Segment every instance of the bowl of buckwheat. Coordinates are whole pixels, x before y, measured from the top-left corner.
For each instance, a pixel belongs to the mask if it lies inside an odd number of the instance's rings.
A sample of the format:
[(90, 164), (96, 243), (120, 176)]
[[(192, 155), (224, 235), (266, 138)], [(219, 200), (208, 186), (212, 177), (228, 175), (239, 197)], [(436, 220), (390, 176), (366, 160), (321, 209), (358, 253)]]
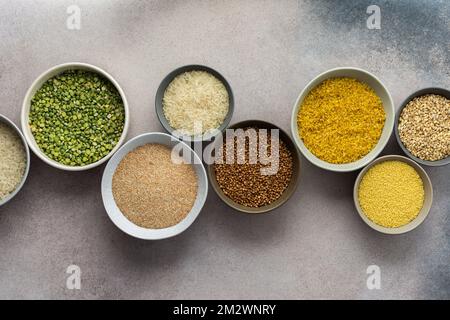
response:
[(222, 201), (232, 208), (238, 211), (251, 214), (267, 213), (285, 204), (295, 191), (298, 184), (300, 171), (300, 159), (299, 152), (290, 137), (279, 127), (266, 121), (256, 120), (247, 120), (235, 124), (229, 127), (223, 137), (214, 142), (214, 160), (207, 168), (210, 183), (213, 189)]

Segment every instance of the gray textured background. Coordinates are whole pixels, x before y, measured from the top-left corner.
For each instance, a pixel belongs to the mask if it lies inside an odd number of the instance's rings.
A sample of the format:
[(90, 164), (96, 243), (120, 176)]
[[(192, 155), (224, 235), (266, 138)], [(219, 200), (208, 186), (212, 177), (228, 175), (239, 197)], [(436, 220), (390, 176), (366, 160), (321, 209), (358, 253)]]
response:
[[(103, 208), (100, 192), (100, 183), (103, 167), (84, 173), (68, 173), (56, 170), (33, 157), (29, 181), (16, 199), (0, 209), (0, 298), (370, 298), (450, 298), (450, 237), (449, 167), (426, 168), (436, 189), (431, 213), (423, 225), (411, 233), (400, 236), (383, 235), (369, 229), (357, 215), (353, 206), (352, 189), (356, 173), (340, 174), (322, 171), (303, 159), (300, 185), (292, 199), (283, 207), (268, 215), (252, 216), (232, 212), (211, 190), (205, 208), (191, 228), (176, 238), (156, 242), (139, 241), (125, 235), (111, 223)], [(162, 130), (153, 111), (155, 92), (162, 78), (174, 68), (191, 63), (207, 64), (226, 76), (235, 92), (236, 108), (233, 122), (248, 119), (270, 120), (288, 131), (291, 109), (300, 90), (318, 73), (337, 66), (357, 66), (373, 72), (385, 82), (397, 106), (413, 91), (428, 86), (450, 87), (450, 1), (332, 1), (328, 0), (292, 1), (84, 1), (12, 1), (0, 0), (0, 112), (18, 123), (22, 100), (28, 87), (40, 73), (57, 64), (70, 61), (81, 61), (94, 64), (110, 72), (122, 86), (130, 103), (132, 116), (129, 138), (144, 132)], [(66, 29), (66, 7), (74, 2), (82, 9), (82, 27), (79, 32)], [(75, 263), (82, 269), (82, 290), (66, 290), (66, 266)], [(372, 264), (380, 265), (383, 289), (370, 291), (366, 287), (366, 267)], [(367, 30), (366, 7), (377, 3), (382, 9), (382, 30)], [(401, 153), (392, 138), (384, 153)]]

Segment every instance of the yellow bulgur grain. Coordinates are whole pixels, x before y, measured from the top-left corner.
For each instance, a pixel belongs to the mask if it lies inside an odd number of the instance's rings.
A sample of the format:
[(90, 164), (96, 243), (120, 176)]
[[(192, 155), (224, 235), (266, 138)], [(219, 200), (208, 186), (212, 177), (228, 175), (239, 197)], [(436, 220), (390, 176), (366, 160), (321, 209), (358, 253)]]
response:
[(413, 167), (401, 161), (384, 161), (374, 166), (367, 171), (363, 177), (359, 186), (358, 195), (360, 207), (368, 218), (375, 223), (381, 226), (389, 228), (395, 228), (403, 226), (415, 219), (419, 213), (424, 203), (424, 189), (423, 182), (419, 175)]
[(386, 117), (381, 99), (377, 96), (373, 89), (366, 84), (352, 78), (330, 78), (313, 88), (305, 98), (300, 108), (297, 118), (299, 134), (305, 145), (315, 156), (329, 163), (341, 164), (357, 161), (369, 153), (377, 143), (382, 133)]

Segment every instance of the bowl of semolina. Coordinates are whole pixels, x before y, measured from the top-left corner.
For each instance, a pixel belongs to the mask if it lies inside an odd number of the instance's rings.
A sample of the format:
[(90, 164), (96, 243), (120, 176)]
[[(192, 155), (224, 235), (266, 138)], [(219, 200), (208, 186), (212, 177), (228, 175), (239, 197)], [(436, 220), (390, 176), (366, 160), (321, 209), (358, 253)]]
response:
[(408, 232), (419, 226), (426, 218), (431, 208), (433, 197), (433, 191), (431, 182), (427, 174), (421, 166), (409, 158), (397, 155), (387, 155), (376, 159), (361, 171), (356, 180), (353, 193), (355, 206), (362, 220), (373, 229), (386, 234), (400, 234)]
[(291, 119), (291, 131), (295, 142), (300, 151), (310, 162), (319, 167), (330, 171), (343, 172), (355, 171), (365, 166), (377, 157), (387, 144), (394, 127), (395, 112), (392, 98), (388, 90), (376, 76), (362, 69), (346, 67), (331, 69), (319, 75), (307, 84), (298, 97), (293, 108)]

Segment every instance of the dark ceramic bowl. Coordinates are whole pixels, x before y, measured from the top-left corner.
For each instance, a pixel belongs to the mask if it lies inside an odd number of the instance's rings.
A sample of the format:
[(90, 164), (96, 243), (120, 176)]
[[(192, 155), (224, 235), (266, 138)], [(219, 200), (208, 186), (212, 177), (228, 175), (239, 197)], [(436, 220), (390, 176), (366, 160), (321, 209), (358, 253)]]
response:
[(218, 72), (208, 67), (200, 65), (187, 65), (174, 70), (163, 79), (156, 93), (155, 104), (156, 111), (159, 121), (166, 131), (180, 139), (188, 142), (203, 141), (210, 141), (215, 135), (214, 133), (201, 136), (175, 135), (174, 133), (175, 129), (171, 127), (164, 114), (163, 109), (163, 98), (166, 89), (175, 77), (185, 72), (194, 71), (204, 71), (210, 73), (223, 83), (229, 95), (229, 110), (222, 124), (217, 129), (221, 132), (226, 129), (230, 122), (234, 111), (234, 99), (232, 90), (226, 79)]
[[(275, 209), (282, 205), (292, 196), (296, 189), (299, 181), (300, 169), (300, 155), (297, 148), (287, 133), (277, 126), (268, 122), (257, 120), (247, 120), (235, 124), (229, 127), (230, 129), (234, 129), (250, 127), (254, 127), (262, 129), (279, 129), (279, 138), (285, 143), (293, 158), (293, 171), (290, 183), (281, 196), (274, 202), (268, 205), (256, 208), (252, 207), (248, 207), (237, 203), (224, 194), (217, 181), (214, 166), (214, 164), (208, 165), (207, 170), (208, 176), (212, 187), (217, 194), (227, 205), (236, 210), (246, 213), (256, 214), (261, 213), (265, 213)], [(215, 141), (216, 145), (223, 142), (219, 141)]]
[(431, 87), (429, 88), (422, 89), (410, 95), (402, 104), (396, 114), (395, 125), (395, 130), (394, 128), (396, 138), (399, 145), (405, 154), (410, 158), (419, 163), (423, 165), (430, 166), (441, 166), (446, 165), (450, 163), (450, 156), (443, 159), (435, 161), (429, 161), (421, 159), (415, 156), (405, 147), (400, 138), (398, 129), (399, 119), (404, 107), (412, 100), (417, 97), (422, 96), (428, 94), (435, 94), (443, 96), (450, 100), (450, 91), (442, 88)]

